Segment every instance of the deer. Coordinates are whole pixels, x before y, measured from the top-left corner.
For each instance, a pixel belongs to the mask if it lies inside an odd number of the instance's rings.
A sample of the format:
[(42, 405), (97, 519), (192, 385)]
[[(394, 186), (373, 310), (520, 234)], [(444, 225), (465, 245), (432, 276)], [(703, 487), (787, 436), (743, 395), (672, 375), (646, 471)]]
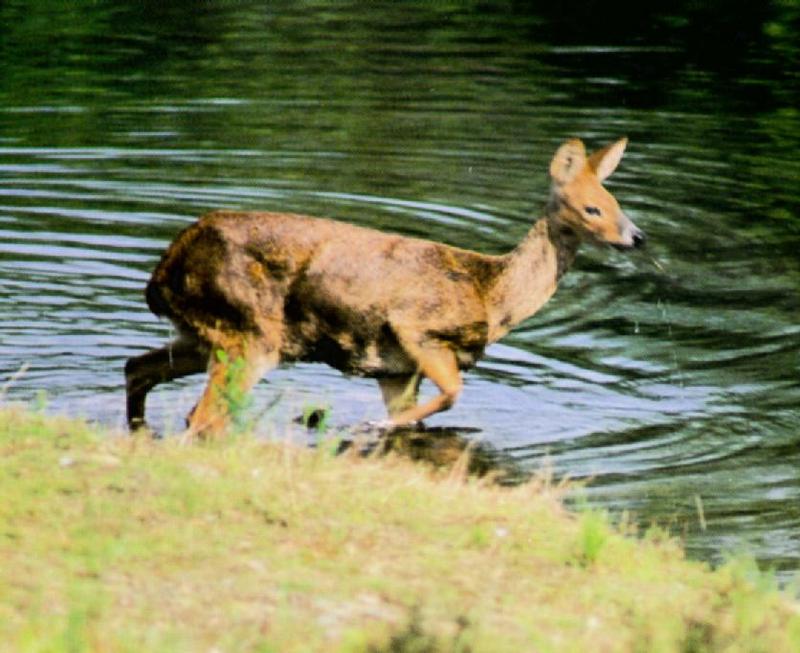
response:
[[(485, 254), (425, 239), (402, 236), (330, 219), (289, 213), (222, 210), (210, 212), (180, 232), (158, 262), (144, 293), (152, 313), (169, 318), (178, 336), (168, 345), (131, 358), (125, 364), (128, 427), (133, 431), (145, 428), (145, 397), (156, 385), (193, 374), (208, 373), (206, 388), (187, 418), (186, 440), (224, 435), (232, 415), (224, 397), (225, 383), (236, 383), (239, 393), (247, 393), (269, 371), (282, 363), (305, 361), (325, 363), (347, 374), (376, 378), (388, 416), (384, 426), (394, 428), (412, 425), (453, 406), (463, 390), (462, 373), (476, 365), (488, 347), (535, 313), (552, 297), (583, 241), (630, 251), (645, 244), (645, 235), (622, 211), (616, 199), (601, 183), (616, 170), (628, 142), (624, 137), (588, 155), (583, 142), (575, 137), (560, 145), (548, 166), (551, 185), (544, 216), (537, 220), (516, 248), (503, 255)], [(439, 394), (419, 403), (421, 380), (433, 382)], [(238, 372), (233, 379), (230, 369), (236, 360)]]

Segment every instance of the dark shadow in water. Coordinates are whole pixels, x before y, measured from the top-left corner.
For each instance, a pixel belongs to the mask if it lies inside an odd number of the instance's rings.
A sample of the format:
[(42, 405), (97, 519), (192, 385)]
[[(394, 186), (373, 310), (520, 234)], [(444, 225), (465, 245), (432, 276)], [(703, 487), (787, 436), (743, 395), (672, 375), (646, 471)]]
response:
[(396, 454), (414, 461), (428, 463), (437, 468), (453, 468), (462, 465), (467, 474), (480, 478), (489, 477), (499, 485), (512, 485), (520, 483), (529, 477), (530, 473), (523, 470), (512, 457), (477, 437), (481, 430), (473, 427), (429, 427), (418, 425), (388, 430), (379, 426), (363, 425), (347, 429), (338, 449), (338, 454), (356, 449), (362, 456)]

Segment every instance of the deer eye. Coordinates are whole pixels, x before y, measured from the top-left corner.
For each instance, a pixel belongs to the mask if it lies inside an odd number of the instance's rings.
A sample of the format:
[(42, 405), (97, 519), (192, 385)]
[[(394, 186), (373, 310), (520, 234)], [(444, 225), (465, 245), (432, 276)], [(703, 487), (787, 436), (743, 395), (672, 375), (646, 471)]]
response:
[(586, 206), (585, 205), (584, 210), (588, 215), (596, 216), (600, 216), (601, 215), (601, 211), (599, 208), (592, 206)]

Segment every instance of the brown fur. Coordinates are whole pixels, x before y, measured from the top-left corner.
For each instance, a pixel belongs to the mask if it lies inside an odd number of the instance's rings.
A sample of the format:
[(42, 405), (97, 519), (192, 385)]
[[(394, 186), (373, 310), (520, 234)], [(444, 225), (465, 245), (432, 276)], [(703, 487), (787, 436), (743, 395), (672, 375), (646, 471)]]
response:
[[(127, 361), (128, 424), (134, 429), (144, 424), (145, 395), (158, 383), (208, 369), (211, 380), (189, 419), (189, 434), (213, 434), (224, 430), (228, 416), (219, 392), (228, 379), (229, 362), (240, 357), (246, 362), (239, 383), (244, 392), (280, 361), (324, 362), (346, 373), (378, 378), (391, 421), (398, 425), (416, 421), (452, 406), (463, 386), (459, 370), (471, 368), (487, 347), (545, 304), (573, 260), (580, 241), (586, 238), (623, 247), (639, 245), (644, 237), (621, 212), (615, 200), (599, 182), (614, 170), (625, 147), (624, 139), (587, 158), (580, 140), (567, 141), (557, 152), (551, 164), (553, 187), (546, 217), (536, 223), (521, 244), (506, 256), (490, 256), (430, 241), (399, 236), (325, 219), (282, 213), (219, 211), (206, 215), (179, 234), (155, 269), (146, 291), (147, 304), (155, 314), (167, 316), (181, 333), (176, 343)], [(427, 377), (439, 387), (441, 394), (423, 405), (416, 405), (420, 378)], [(217, 349), (228, 355), (219, 359)]]

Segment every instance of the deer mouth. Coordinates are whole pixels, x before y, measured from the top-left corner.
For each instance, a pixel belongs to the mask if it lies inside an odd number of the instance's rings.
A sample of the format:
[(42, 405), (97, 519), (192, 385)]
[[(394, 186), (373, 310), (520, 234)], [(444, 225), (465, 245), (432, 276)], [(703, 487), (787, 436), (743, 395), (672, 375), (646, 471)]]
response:
[(611, 243), (612, 247), (620, 251), (626, 251), (643, 248), (645, 246), (647, 238), (644, 232), (636, 228), (630, 235), (630, 242)]

